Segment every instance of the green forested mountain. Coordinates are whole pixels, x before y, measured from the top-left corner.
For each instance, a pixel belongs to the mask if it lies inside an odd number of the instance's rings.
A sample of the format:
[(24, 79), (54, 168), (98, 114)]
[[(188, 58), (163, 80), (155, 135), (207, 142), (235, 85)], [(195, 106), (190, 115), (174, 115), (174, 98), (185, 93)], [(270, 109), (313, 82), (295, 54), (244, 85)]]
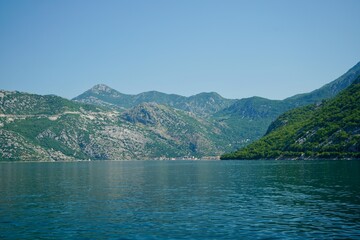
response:
[(246, 98), (237, 100), (230, 106), (216, 113), (214, 116), (232, 129), (233, 130), (227, 133), (235, 139), (237, 138), (233, 135), (238, 135), (238, 141), (237, 146), (242, 147), (253, 141), (258, 139), (264, 135), (272, 121), (273, 121), (281, 114), (289, 110), (297, 107), (320, 102), (325, 99), (328, 99), (333, 97), (342, 90), (349, 86), (356, 78), (360, 76), (360, 62), (353, 67), (339, 78), (320, 88), (309, 93), (296, 95), (292, 97), (282, 100), (273, 100), (257, 97)]
[(360, 77), (358, 77), (349, 87), (330, 100), (325, 101), (320, 104), (315, 104), (295, 109), (285, 113), (270, 125), (267, 133), (264, 137), (244, 148), (232, 153), (223, 155), (221, 159), (270, 159), (293, 158), (309, 159), (314, 158), (360, 158)]

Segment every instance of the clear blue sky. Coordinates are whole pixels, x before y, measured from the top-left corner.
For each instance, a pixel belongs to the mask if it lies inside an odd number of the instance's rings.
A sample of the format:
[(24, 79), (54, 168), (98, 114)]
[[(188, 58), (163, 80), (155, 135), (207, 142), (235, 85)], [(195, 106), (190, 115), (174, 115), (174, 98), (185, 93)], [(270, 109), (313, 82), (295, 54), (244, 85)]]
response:
[(135, 94), (145, 91), (154, 90), (188, 96), (201, 92), (215, 91), (228, 98), (241, 98), (255, 95), (275, 99), (281, 99), (298, 93), (311, 91), (336, 78), (360, 61), (360, 0), (265, 0), (261, 1), (221, 0), (118, 0), (114, 1), (64, 0), (40, 0), (36, 1), (2, 0), (0, 4), (0, 89), (24, 91), (41, 94), (54, 94), (69, 98), (74, 97), (98, 83), (104, 83), (123, 93)]

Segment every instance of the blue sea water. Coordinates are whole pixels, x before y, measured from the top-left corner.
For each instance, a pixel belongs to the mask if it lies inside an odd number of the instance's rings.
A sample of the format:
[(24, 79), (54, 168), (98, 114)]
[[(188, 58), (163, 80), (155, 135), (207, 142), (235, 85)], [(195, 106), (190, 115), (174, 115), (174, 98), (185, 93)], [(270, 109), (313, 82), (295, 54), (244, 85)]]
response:
[(93, 162), (23, 163), (0, 163), (0, 239), (360, 239), (360, 161), (91, 161)]

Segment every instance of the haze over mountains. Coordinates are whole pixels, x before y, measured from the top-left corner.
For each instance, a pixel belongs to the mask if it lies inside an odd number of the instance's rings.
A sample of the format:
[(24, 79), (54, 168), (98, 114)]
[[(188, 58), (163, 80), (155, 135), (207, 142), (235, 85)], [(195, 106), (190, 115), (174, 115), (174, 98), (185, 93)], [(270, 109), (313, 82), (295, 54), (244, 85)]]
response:
[(86, 159), (138, 159), (217, 156), (227, 152), (233, 151), (258, 139), (265, 134), (270, 123), (287, 110), (313, 103), (318, 103), (325, 99), (331, 98), (350, 85), (360, 74), (360, 62), (341, 77), (319, 89), (309, 93), (301, 94), (282, 100), (273, 100), (257, 97), (236, 100), (223, 98), (217, 93), (202, 93), (189, 97), (152, 91), (134, 95), (123, 94), (105, 85), (97, 85), (72, 100), (50, 95), (43, 96), (25, 93), (4, 91), (0, 91), (0, 160), (63, 160)]
[(191, 112), (200, 116), (208, 116), (231, 105), (235, 100), (226, 99), (214, 92), (208, 93), (201, 93), (190, 97), (186, 97), (174, 94), (168, 94), (155, 91), (146, 92), (135, 95), (130, 95), (121, 93), (103, 84), (98, 84), (82, 94), (74, 98), (73, 100), (80, 102), (98, 105), (101, 106), (116, 110), (122, 110), (130, 108), (142, 103), (146, 103), (153, 102), (159, 104), (165, 105), (186, 111)]
[(349, 86), (360, 73), (360, 61), (348, 71), (337, 79), (309, 93), (303, 93), (281, 100), (273, 100), (257, 97), (246, 98), (238, 100), (234, 99), (227, 99), (214, 92), (206, 93), (202, 93), (188, 97), (174, 94), (169, 94), (153, 91), (145, 92), (135, 95), (124, 94), (103, 84), (99, 84), (72, 99), (76, 101), (114, 108), (125, 109), (132, 107), (144, 102), (155, 102), (184, 110), (200, 114), (205, 110), (208, 114), (215, 113), (233, 104), (237, 101), (257, 101), (260, 99), (267, 100), (271, 102), (284, 102), (288, 104), (299, 105), (303, 105), (324, 99), (333, 97), (342, 90)]

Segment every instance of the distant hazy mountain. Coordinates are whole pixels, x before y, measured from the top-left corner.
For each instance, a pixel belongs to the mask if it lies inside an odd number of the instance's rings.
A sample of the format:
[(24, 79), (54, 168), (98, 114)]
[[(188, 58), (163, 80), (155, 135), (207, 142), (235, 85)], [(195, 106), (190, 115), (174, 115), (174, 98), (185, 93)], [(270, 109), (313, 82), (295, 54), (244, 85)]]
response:
[(131, 95), (123, 94), (103, 84), (99, 84), (73, 99), (74, 100), (80, 102), (94, 104), (101, 106), (108, 107), (112, 109), (122, 110), (130, 108), (142, 103), (148, 103), (152, 102), (164, 105), (191, 112), (200, 116), (207, 116), (227, 107), (234, 102), (234, 100), (226, 99), (215, 93), (201, 93), (190, 97), (186, 97), (174, 94), (167, 94), (155, 91), (146, 92), (135, 95)]
[(275, 121), (271, 124), (267, 133), (264, 137), (248, 146), (233, 153), (223, 155), (221, 159), (255, 159), (300, 158), (304, 159), (309, 158), (360, 158), (360, 77), (358, 77), (348, 88), (337, 95), (336, 97), (321, 104), (310, 105), (292, 110), (283, 114)]

